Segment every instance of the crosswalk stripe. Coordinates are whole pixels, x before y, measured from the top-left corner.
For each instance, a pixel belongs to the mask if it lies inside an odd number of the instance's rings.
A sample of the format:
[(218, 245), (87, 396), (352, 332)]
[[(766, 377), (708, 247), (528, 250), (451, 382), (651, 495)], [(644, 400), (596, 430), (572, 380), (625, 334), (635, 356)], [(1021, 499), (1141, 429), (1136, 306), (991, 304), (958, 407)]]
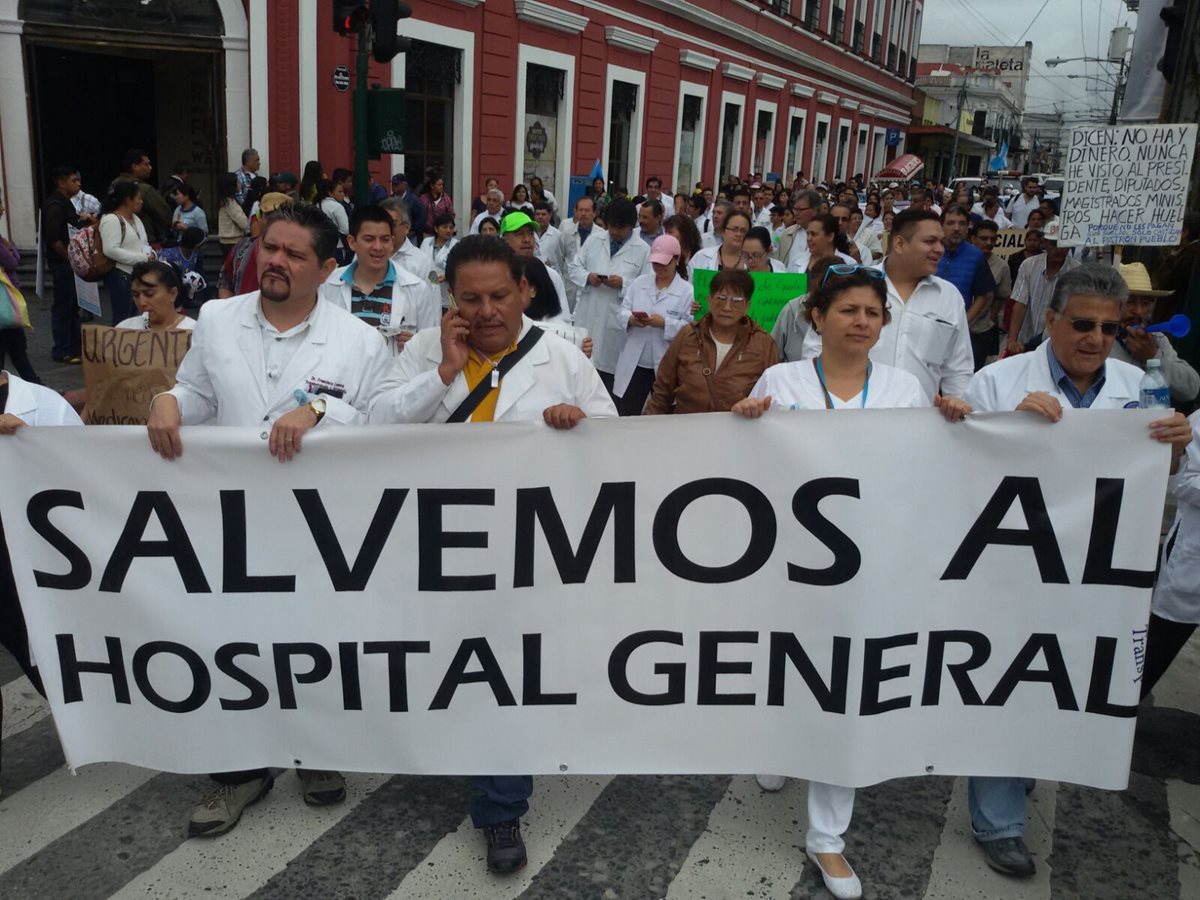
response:
[(1200, 897), (1200, 786), (1175, 779), (1170, 779), (1166, 782), (1171, 831), (1179, 838), (1179, 863), (1180, 899)]
[[(393, 891), (448, 833), (458, 826), (467, 803), (467, 779), (459, 777), (427, 776), (394, 776), (368, 796), (359, 805), (289, 862), (287, 866), (249, 896), (258, 900), (304, 897), (339, 898), (383, 898)], [(306, 811), (293, 808), (293, 815), (302, 816)], [(459, 873), (448, 873), (448, 877), (456, 878)]]
[(153, 771), (120, 764), (100, 764), (82, 768), (76, 776), (64, 767), (0, 803), (0, 874), (10, 870), (104, 810), (154, 777)]
[(0, 786), (3, 790), (0, 800), (0, 804), (7, 802), (10, 798), (66, 764), (53, 719), (46, 717), (4, 740), (0, 748), (3, 766), (0, 770)]
[(483, 840), (467, 816), (455, 831), (445, 837), (423, 861), (404, 880), (387, 900), (454, 900), (461, 897), (515, 898), (526, 889), (559, 848), (563, 841), (612, 779), (608, 777), (568, 776), (535, 777), (529, 814), (523, 821), (522, 831), (529, 859), (525, 868), (511, 877), (499, 879), (486, 872), (486, 848)]
[(112, 900), (152, 897), (158, 900), (199, 900), (203, 898), (241, 898), (258, 889), (293, 858), (354, 810), (370, 794), (389, 779), (386, 775), (347, 775), (347, 797), (344, 803), (321, 809), (298, 809), (294, 799), (300, 791), (299, 780), (293, 770), (279, 776), (271, 794), (248, 810), (234, 830), (221, 838), (187, 840), (113, 895)]
[(0, 740), (6, 739), (31, 726), (49, 715), (49, 708), (28, 678), (23, 676), (3, 687), (3, 725), (0, 731)]
[(1051, 896), (1051, 867), (1048, 862), (1053, 842), (1058, 782), (1039, 782), (1027, 801), (1026, 843), (1035, 858), (1037, 869), (1032, 878), (1016, 879), (1000, 875), (989, 868), (971, 833), (967, 797), (967, 777), (961, 777), (956, 780), (947, 810), (942, 839), (933, 856), (929, 881), (923, 900), (958, 900), (973, 893), (995, 900), (1048, 900)]
[(522, 900), (558, 900), (565, 897), (663, 898), (695, 841), (705, 830), (711, 812), (725, 793), (730, 781), (728, 776), (627, 776), (612, 779), (522, 896)]
[(188, 810), (207, 783), (206, 777), (147, 772), (149, 779), (77, 827), (53, 841), (49, 846), (0, 877), (0, 897), (69, 897), (73, 900), (104, 900), (139, 873), (176, 848), (186, 838), (183, 826)]
[(710, 815), (706, 830), (693, 845), (677, 876), (671, 883), (667, 895), (668, 900), (735, 897), (788, 899), (805, 869), (804, 842), (807, 781), (789, 779), (782, 791), (771, 793), (762, 791), (752, 776), (733, 777), (727, 790)]

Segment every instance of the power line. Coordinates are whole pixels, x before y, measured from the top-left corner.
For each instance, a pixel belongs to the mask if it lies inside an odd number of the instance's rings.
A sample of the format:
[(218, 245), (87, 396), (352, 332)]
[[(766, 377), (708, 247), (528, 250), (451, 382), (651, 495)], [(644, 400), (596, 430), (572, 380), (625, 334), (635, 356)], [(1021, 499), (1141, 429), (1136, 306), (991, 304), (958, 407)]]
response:
[[(1000, 32), (985, 16), (965, 0), (953, 0), (963, 11), (974, 19), (986, 32), (1006, 46), (1021, 46), (1021, 40), (1013, 44), (1008, 37)], [(1031, 58), (1030, 63), (1031, 77), (1048, 77), (1048, 73), (1044, 72)], [(1090, 103), (1090, 100), (1060, 86), (1064, 95), (1081, 103)], [(1022, 41), (1036, 20), (1048, 4), (1050, 0), (1046, 0), (1021, 37)]]

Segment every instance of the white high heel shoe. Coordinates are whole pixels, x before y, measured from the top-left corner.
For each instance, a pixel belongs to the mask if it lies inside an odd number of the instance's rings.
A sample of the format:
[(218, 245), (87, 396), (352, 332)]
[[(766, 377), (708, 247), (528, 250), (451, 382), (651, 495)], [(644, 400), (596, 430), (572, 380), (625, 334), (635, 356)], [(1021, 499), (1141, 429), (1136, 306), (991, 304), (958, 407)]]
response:
[(827, 872), (814, 852), (806, 850), (806, 855), (817, 867), (821, 874), (825, 886), (837, 900), (859, 900), (862, 895), (862, 886), (860, 880), (851, 868), (851, 875), (840, 877), (831, 875)]

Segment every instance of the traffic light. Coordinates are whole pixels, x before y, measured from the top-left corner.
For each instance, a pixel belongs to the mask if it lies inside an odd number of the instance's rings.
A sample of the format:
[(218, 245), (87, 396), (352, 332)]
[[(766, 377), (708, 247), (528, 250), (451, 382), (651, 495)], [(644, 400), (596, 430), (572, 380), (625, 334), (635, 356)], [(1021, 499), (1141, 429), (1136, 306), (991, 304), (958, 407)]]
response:
[(360, 23), (367, 14), (367, 5), (359, 0), (333, 0), (333, 27), (338, 34), (345, 36), (356, 33)]
[(374, 37), (372, 51), (374, 59), (381, 63), (389, 62), (398, 54), (407, 51), (411, 43), (410, 39), (398, 35), (398, 24), (401, 19), (411, 16), (411, 7), (403, 0), (373, 0), (370, 4), (370, 15)]

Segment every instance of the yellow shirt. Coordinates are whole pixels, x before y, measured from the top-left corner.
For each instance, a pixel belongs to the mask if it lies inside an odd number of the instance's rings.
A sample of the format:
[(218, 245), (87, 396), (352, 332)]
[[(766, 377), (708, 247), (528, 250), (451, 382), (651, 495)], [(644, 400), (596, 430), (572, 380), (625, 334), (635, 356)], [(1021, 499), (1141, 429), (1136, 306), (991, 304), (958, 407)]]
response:
[[(516, 350), (517, 342), (515, 342), (497, 357), (491, 360), (471, 348), (464, 371), (468, 392), (473, 391), (484, 378), (488, 378), (504, 357)], [(470, 416), (471, 422), (493, 422), (500, 388), (497, 383), (479, 404)]]

